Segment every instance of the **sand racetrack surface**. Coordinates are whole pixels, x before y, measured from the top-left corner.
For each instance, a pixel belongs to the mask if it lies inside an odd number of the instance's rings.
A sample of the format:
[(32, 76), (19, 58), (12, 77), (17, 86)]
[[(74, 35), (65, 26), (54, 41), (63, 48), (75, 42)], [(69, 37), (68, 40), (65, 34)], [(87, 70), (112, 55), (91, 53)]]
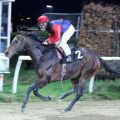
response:
[(24, 113), (21, 113), (20, 106), (21, 108), (21, 104), (19, 103), (0, 103), (0, 120), (120, 120), (120, 100), (115, 100), (108, 101), (110, 100), (107, 100), (103, 101), (79, 101), (70, 112), (64, 113), (62, 111), (68, 104), (70, 102), (63, 102), (59, 103), (55, 102), (32, 102), (34, 103), (29, 102), (27, 105), (27, 107)]

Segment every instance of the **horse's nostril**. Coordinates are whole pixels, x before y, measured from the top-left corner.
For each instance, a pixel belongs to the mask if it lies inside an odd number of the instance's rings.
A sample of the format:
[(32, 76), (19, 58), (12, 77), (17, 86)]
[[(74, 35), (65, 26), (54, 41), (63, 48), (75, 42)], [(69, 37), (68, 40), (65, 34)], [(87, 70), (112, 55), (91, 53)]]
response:
[(4, 52), (4, 55), (7, 57), (9, 53), (10, 52)]

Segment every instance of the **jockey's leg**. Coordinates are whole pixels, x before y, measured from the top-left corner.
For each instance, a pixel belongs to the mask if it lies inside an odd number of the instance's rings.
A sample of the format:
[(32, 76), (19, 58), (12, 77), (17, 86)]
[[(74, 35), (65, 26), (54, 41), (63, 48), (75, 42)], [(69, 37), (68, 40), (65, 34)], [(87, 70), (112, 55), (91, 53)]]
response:
[(71, 37), (74, 33), (75, 31), (75, 27), (74, 29), (73, 25), (70, 25), (68, 29), (66, 29), (68, 30), (64, 32), (61, 38), (60, 43), (62, 42), (63, 43), (67, 43), (67, 42)]
[(75, 31), (75, 27), (74, 29), (73, 25), (70, 25), (70, 26), (66, 32), (64, 32), (62, 36), (59, 44), (60, 46), (63, 50), (66, 55), (67, 56), (71, 55), (71, 51), (67, 43), (70, 38), (74, 33)]

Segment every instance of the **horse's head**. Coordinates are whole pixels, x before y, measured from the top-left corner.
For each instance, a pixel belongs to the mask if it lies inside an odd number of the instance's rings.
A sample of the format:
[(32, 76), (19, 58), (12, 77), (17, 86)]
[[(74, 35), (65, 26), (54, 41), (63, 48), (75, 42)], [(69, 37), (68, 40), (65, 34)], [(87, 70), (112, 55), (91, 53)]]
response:
[(21, 35), (17, 35), (12, 41), (12, 42), (9, 47), (8, 47), (4, 53), (6, 57), (7, 57), (11, 58), (14, 54), (23, 49), (23, 48), (25, 44), (24, 45), (25, 41), (25, 37)]

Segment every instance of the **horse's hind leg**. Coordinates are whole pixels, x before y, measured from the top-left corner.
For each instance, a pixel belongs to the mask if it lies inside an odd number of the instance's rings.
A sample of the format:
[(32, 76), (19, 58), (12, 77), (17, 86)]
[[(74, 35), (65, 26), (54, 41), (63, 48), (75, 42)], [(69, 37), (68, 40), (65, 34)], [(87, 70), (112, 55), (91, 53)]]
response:
[(74, 93), (74, 89), (72, 89), (67, 92), (63, 94), (59, 97), (59, 99), (63, 99), (70, 95)]
[(74, 98), (70, 104), (64, 111), (66, 112), (71, 110), (76, 102), (78, 101), (81, 96), (82, 96), (84, 87), (85, 81), (83, 81), (82, 80), (81, 85), (78, 80), (73, 80), (74, 88), (76, 94)]

